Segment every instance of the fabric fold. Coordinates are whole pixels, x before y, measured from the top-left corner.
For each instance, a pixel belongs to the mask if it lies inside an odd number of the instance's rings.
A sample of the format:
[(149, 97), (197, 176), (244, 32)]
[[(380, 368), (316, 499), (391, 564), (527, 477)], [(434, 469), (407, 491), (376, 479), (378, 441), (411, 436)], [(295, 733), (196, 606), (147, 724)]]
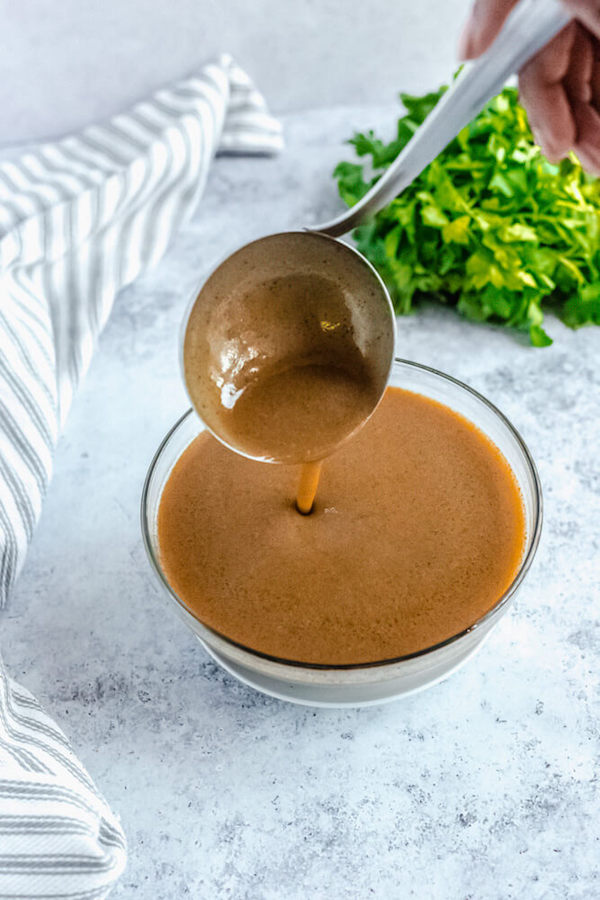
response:
[[(76, 389), (89, 364), (97, 338), (107, 320), (117, 292), (159, 261), (176, 231), (191, 217), (204, 188), (210, 164), (216, 153), (271, 154), (282, 149), (282, 130), (249, 78), (229, 56), (224, 57), (108, 121), (62, 139), (41, 145), (0, 166), (0, 606), (4, 606), (23, 563), (51, 474), (53, 451)], [(67, 739), (26, 690), (10, 681), (0, 662), (0, 898), (42, 897), (104, 898), (125, 866), (126, 850), (122, 827), (69, 747)]]
[(272, 153), (282, 149), (281, 128), (246, 74), (227, 56), (207, 66), (200, 73), (158, 92), (126, 113), (58, 141), (41, 145), (17, 160), (0, 164), (0, 423), (0, 525), (4, 537), (0, 546), (0, 606), (5, 604), (9, 590), (21, 566), (28, 539), (40, 513), (42, 497), (51, 472), (51, 452), (69, 409), (76, 386), (88, 367), (97, 336), (105, 324), (117, 291), (159, 260), (176, 230), (189, 219), (204, 188), (209, 167), (215, 152)]
[(70, 748), (67, 738), (43, 710), (29, 692), (9, 679), (0, 662), (0, 897), (15, 900), (20, 897), (105, 897), (126, 865), (126, 843), (120, 824)]

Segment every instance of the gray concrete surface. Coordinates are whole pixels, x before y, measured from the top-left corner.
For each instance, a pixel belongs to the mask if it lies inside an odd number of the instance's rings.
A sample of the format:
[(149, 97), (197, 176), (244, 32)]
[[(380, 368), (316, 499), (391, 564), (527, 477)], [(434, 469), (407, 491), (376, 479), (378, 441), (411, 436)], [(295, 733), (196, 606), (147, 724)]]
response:
[(286, 116), (288, 149), (279, 159), (217, 159), (201, 208), (156, 270), (121, 294), (57, 451), (54, 478), (22, 577), (2, 624), (2, 647), (10, 673), (33, 691), (71, 737), (75, 749), (122, 820), (130, 843), (130, 862), (114, 900), (225, 900), (466, 900), (591, 900), (600, 896), (600, 734), (600, 609), (599, 328), (571, 332), (555, 320), (548, 323), (555, 346), (537, 351), (501, 329), (467, 323), (447, 309), (431, 308), (399, 323), (399, 351), (409, 358), (439, 367), (482, 391), (514, 421), (537, 459), (545, 493), (545, 526), (538, 554), (518, 600), (477, 657), (451, 679), (425, 693), (384, 707), (358, 710), (310, 710), (263, 697), (221, 672), (164, 603), (144, 556), (137, 510), (145, 472), (159, 441), (186, 406), (177, 363), (177, 334), (189, 289), (227, 252), (258, 234), (321, 219), (338, 207), (330, 171), (346, 151), (343, 142), (355, 126), (392, 126), (393, 109), (353, 108)]
[(337, 0), (185, 0), (65, 0), (55, 4), (45, 0), (0, 0), (0, 145), (60, 135), (118, 111), (168, 81), (187, 74), (212, 55), (224, 51), (233, 54), (257, 81), (276, 112), (336, 104), (391, 103), (399, 90), (426, 90), (449, 78), (456, 65), (456, 39), (469, 0), (370, 0), (360, 3)]

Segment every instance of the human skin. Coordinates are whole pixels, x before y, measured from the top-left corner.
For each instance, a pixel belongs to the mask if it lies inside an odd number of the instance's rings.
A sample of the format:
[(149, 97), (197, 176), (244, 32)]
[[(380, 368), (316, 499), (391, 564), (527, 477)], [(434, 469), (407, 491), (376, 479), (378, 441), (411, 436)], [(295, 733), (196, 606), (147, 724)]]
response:
[[(574, 20), (529, 61), (519, 73), (520, 98), (527, 111), (534, 138), (550, 161), (557, 162), (573, 150), (586, 170), (600, 175), (600, 0), (561, 0)], [(478, 57), (490, 46), (517, 0), (475, 0), (459, 41), (459, 55), (464, 61)]]

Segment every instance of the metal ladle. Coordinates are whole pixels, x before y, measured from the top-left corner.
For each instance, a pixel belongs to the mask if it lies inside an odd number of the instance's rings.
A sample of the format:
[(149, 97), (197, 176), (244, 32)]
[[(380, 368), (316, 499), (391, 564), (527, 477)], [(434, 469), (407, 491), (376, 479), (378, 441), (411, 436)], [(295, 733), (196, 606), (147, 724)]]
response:
[[(395, 161), (374, 186), (355, 206), (326, 223), (300, 231), (268, 236), (248, 244), (226, 259), (211, 275), (195, 299), (185, 320), (182, 360), (187, 389), (194, 406), (212, 433), (230, 448), (250, 457), (272, 462), (317, 463), (335, 447), (306, 448), (293, 459), (285, 458), (274, 448), (251, 449), (228, 432), (223, 413), (265, 367), (292, 365), (294, 360), (336, 355), (338, 349), (347, 361), (346, 349), (354, 347), (354, 360), (368, 366), (374, 382), (371, 407), (358, 423), (350, 417), (346, 438), (368, 419), (384, 392), (394, 356), (394, 316), (387, 289), (369, 262), (352, 248), (336, 239), (372, 216), (410, 184), (439, 153), (525, 63), (569, 22), (569, 16), (557, 0), (520, 0), (489, 50), (472, 63), (468, 63)], [(327, 303), (310, 307), (311, 290), (288, 292), (283, 312), (277, 290), (272, 291), (273, 305), (257, 318), (254, 285), (300, 283), (303, 278), (321, 278), (323, 288), (332, 287), (331, 309), (326, 309)], [(338, 331), (327, 323), (344, 322), (345, 347)], [(193, 366), (189, 366), (193, 342), (195, 347)]]

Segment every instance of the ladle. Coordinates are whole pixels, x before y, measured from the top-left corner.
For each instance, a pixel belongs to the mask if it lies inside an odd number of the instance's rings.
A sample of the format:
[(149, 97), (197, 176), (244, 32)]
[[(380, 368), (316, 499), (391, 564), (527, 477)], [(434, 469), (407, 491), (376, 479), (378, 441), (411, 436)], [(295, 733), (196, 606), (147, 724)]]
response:
[[(211, 275), (193, 301), (184, 323), (182, 362), (185, 381), (192, 403), (210, 431), (230, 448), (249, 457), (271, 462), (317, 463), (365, 423), (383, 396), (394, 356), (394, 314), (386, 287), (369, 262), (358, 251), (335, 239), (367, 220), (406, 188), (518, 70), (570, 20), (559, 0), (520, 0), (492, 45), (479, 59), (465, 65), (443, 97), (384, 175), (356, 205), (331, 221), (308, 229), (267, 236), (248, 244), (227, 258)], [(315, 403), (302, 391), (292, 420), (276, 428), (277, 414), (258, 416), (249, 408), (242, 421), (234, 421), (258, 379), (287, 376), (308, 367), (315, 370)], [(355, 391), (355, 409), (346, 391), (343, 421), (334, 422), (335, 404), (323, 404), (318, 373), (323, 366), (324, 375), (333, 371), (368, 381), (368, 391)], [(318, 481), (319, 465), (304, 466), (299, 494), (301, 511), (309, 513)], [(324, 422), (332, 425), (322, 435)]]

